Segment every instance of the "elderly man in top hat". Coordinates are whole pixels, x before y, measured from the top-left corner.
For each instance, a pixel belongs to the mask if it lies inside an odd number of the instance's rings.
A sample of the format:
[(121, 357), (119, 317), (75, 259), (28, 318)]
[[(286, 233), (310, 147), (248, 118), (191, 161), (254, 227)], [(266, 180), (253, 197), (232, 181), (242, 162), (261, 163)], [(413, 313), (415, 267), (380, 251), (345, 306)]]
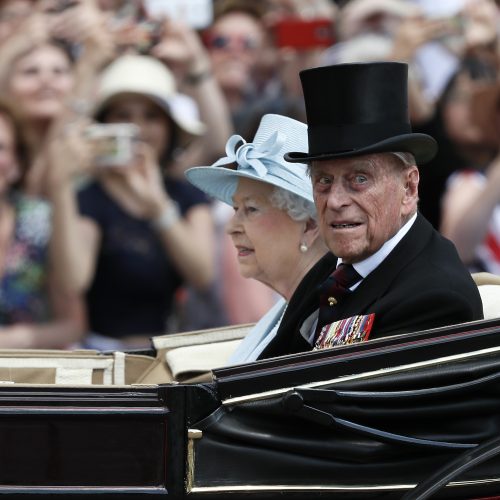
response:
[(310, 69), (300, 73), (305, 100), (308, 126), (309, 153), (291, 152), (284, 155), (288, 162), (309, 163), (314, 196), (323, 237), (331, 251), (305, 277), (291, 299), (276, 336), (259, 358), (265, 358), (475, 320), (483, 319), (482, 304), (476, 285), (460, 260), (453, 244), (441, 236), (418, 212), (419, 165), (428, 161), (436, 154), (437, 144), (429, 135), (412, 133), (408, 115), (407, 90), (407, 64), (393, 62), (345, 64)]

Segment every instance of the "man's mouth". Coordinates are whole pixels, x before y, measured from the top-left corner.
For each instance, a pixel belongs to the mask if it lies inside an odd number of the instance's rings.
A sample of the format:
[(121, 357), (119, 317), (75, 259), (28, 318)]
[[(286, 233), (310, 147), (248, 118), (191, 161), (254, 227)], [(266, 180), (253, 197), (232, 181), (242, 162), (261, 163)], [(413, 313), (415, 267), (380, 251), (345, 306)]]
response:
[(341, 223), (335, 224), (337, 223), (332, 223), (331, 226), (332, 227), (335, 229), (345, 229), (357, 227), (362, 224), (358, 223)]

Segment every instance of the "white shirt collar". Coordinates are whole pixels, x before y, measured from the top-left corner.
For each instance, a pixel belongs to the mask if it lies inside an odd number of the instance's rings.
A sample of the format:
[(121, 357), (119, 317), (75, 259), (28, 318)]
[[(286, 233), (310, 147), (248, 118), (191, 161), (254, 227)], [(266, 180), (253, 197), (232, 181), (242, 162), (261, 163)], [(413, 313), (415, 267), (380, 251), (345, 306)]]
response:
[[(357, 263), (353, 264), (354, 269), (364, 278), (380, 265), (384, 260), (409, 231), (417, 218), (417, 212), (406, 224), (404, 224), (392, 238), (385, 242), (379, 250), (364, 260)], [(337, 266), (343, 261), (339, 257)]]

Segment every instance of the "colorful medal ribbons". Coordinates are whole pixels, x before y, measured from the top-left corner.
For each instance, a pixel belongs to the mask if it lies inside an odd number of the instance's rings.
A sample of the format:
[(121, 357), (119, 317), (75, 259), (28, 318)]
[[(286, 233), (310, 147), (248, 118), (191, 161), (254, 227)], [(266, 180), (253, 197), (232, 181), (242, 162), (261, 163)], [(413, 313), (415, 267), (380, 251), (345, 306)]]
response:
[(323, 327), (314, 346), (314, 350), (355, 343), (368, 340), (374, 322), (375, 314), (366, 315), (357, 315), (328, 324)]

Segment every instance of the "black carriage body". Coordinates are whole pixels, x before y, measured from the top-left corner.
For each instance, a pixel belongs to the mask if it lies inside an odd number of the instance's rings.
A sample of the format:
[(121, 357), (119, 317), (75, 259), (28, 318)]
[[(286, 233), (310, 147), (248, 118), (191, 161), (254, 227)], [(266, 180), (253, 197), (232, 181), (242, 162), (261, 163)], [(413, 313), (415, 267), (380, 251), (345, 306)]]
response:
[[(484, 498), (500, 495), (500, 459), (496, 456), (495, 440), (500, 440), (500, 320), (490, 320), (373, 341), (362, 344), (279, 358), (214, 371), (212, 383), (112, 386), (0, 385), (0, 496), (23, 498), (137, 498), (213, 499), (282, 498), (409, 499), (414, 487), (454, 461), (464, 469), (431, 498)], [(474, 454), (486, 443), (492, 450), (485, 460), (477, 460)], [(476, 459), (477, 465), (466, 470)]]

